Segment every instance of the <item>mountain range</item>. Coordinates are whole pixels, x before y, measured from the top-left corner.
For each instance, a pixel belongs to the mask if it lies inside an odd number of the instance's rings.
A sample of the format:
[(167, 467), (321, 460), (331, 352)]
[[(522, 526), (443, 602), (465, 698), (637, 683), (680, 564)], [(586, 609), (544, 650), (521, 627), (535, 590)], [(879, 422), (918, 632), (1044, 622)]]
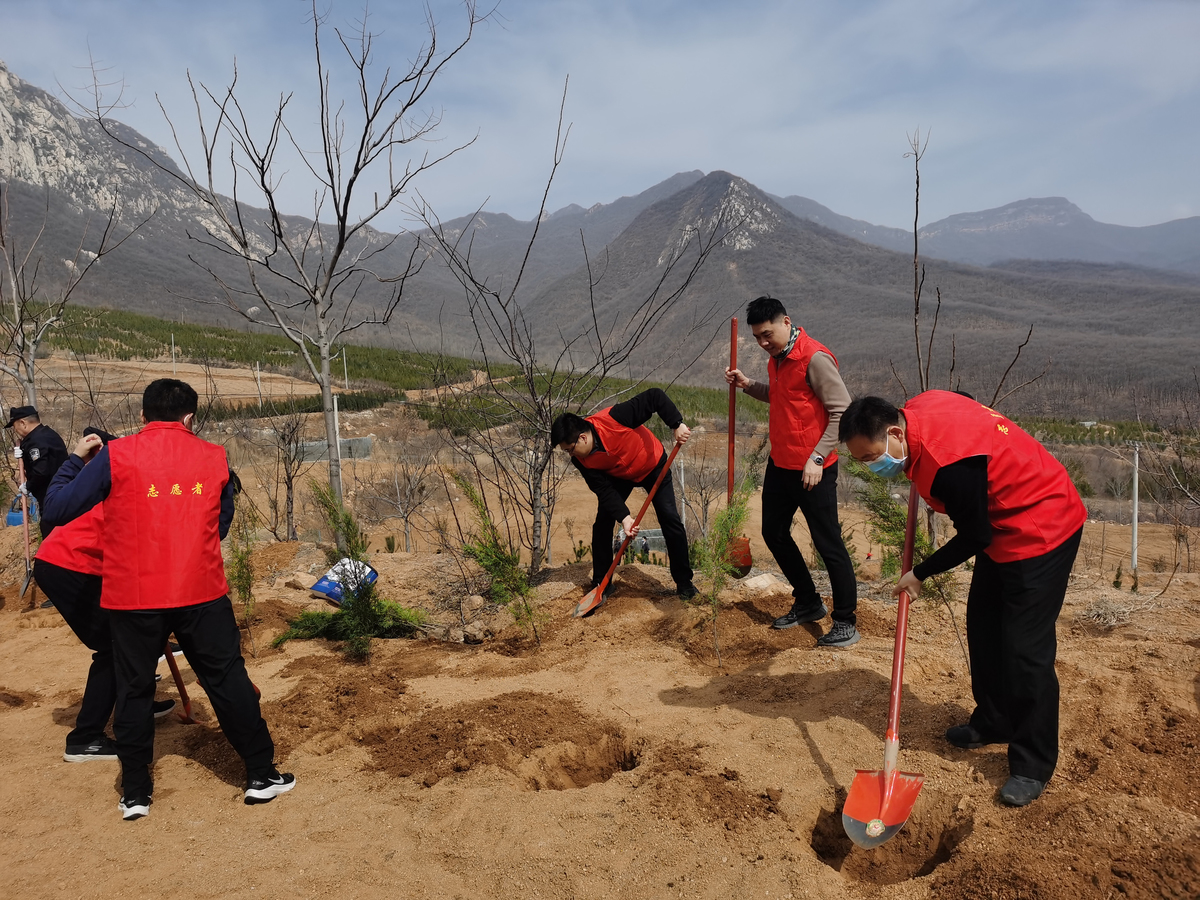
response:
[[(781, 297), (796, 320), (835, 351), (852, 391), (914, 392), (918, 385), (913, 336), (913, 234), (842, 216), (807, 198), (774, 196), (729, 172), (681, 172), (634, 196), (587, 208), (570, 204), (535, 223), (488, 211), (444, 223), (448, 231), (470, 231), (472, 269), (497, 290), (513, 283), (536, 223), (539, 235), (526, 264), (518, 301), (549, 355), (563, 342), (564, 329), (598, 311), (604, 329), (628, 329), (639, 304), (661, 280), (665, 260), (691, 237), (723, 223), (728, 229), (679, 301), (654, 321), (650, 338), (629, 361), (628, 374), (717, 385), (726, 360), (728, 319), (761, 293)], [(930, 375), (931, 385), (963, 387), (987, 400), (1032, 325), (1033, 336), (1005, 385), (1026, 381), (1053, 361), (1049, 374), (1014, 398), (1025, 412), (1087, 416), (1131, 413), (1188, 389), (1200, 336), (1200, 216), (1137, 229), (1097, 222), (1063, 198), (1041, 198), (942, 219), (919, 229), (926, 336), (941, 297)], [(149, 219), (128, 243), (107, 258), (79, 291), (78, 302), (214, 324), (244, 324), (214, 293), (211, 277), (191, 260), (199, 257), (236, 282), (239, 272), (188, 237), (204, 233), (208, 213), (176, 180), (106, 137), (94, 122), (74, 117), (55, 97), (20, 80), (0, 63), (0, 180), (6, 187), (10, 231), (26, 240), (43, 227), (39, 248), (49, 260), (70, 258), (86, 227), (119, 196), (125, 223)], [(430, 266), (407, 287), (400, 314), (390, 330), (361, 339), (468, 354), (478, 349), (458, 284), (445, 269)], [(747, 372), (762, 378), (763, 357), (744, 328), (739, 356)], [(178, 173), (167, 154), (129, 128), (122, 134)], [(382, 263), (399, 264), (416, 236), (401, 235)], [(368, 290), (360, 302), (383, 302)]]

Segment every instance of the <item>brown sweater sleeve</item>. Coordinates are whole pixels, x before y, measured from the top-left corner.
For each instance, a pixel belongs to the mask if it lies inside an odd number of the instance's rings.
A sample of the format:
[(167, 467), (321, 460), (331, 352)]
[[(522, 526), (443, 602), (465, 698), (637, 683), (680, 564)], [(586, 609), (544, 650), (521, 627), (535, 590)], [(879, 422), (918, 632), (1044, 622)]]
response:
[(807, 371), (807, 380), (814, 393), (824, 406), (829, 414), (829, 420), (826, 430), (816, 446), (815, 453), (827, 457), (836, 447), (838, 442), (837, 438), (841, 416), (850, 403), (851, 399), (836, 364), (831, 356), (825, 353), (819, 352), (812, 356)]

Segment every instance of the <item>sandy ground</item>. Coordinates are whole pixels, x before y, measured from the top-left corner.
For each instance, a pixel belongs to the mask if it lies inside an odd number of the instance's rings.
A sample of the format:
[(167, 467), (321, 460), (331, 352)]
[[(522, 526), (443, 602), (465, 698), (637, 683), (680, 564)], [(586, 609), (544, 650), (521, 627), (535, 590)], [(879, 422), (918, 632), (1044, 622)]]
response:
[[(256, 611), (245, 648), (283, 768), (297, 774), (298, 788), (264, 806), (242, 804), (243, 773), (185, 664), (183, 669), (200, 724), (166, 719), (157, 726), (154, 806), (145, 820), (120, 821), (115, 762), (64, 763), (60, 753), (78, 708), (89, 656), (56, 614), (16, 597), (24, 567), (18, 528), (0, 531), (0, 754), (6, 776), (0, 784), (0, 896), (31, 898), (146, 896), (211, 897), (469, 897), (1154, 898), (1199, 896), (1200, 577), (1176, 574), (1144, 575), (1137, 596), (1095, 571), (1100, 526), (1090, 527), (1059, 627), (1063, 712), (1060, 767), (1044, 798), (1024, 810), (1005, 809), (995, 797), (1007, 771), (1003, 747), (961, 752), (944, 743), (941, 733), (971, 710), (969, 679), (947, 610), (918, 606), (910, 626), (900, 765), (927, 778), (905, 830), (875, 852), (856, 849), (843, 834), (839, 810), (856, 769), (880, 766), (896, 608), (882, 582), (860, 585), (860, 644), (845, 651), (817, 650), (813, 644), (830, 620), (777, 633), (767, 626), (790, 605), (785, 586), (726, 591), (716, 629), (724, 665), (716, 665), (712, 628), (702, 611), (681, 606), (662, 567), (623, 567), (614, 599), (590, 619), (569, 616), (590, 573), (587, 563), (553, 569), (539, 589), (540, 645), (489, 604), (478, 610), (489, 636), (476, 646), (421, 639), (376, 642), (369, 664), (350, 664), (323, 641), (267, 646), (289, 616), (321, 602), (284, 584), (292, 573), (322, 571), (324, 556), (312, 544), (263, 544), (257, 555)], [(382, 553), (374, 557), (386, 596), (427, 609), (434, 621), (458, 621), (455, 568), (447, 555)], [(1084, 624), (1080, 615), (1099, 600), (1135, 607), (1130, 624), (1110, 629)], [(1146, 546), (1169, 537), (1143, 525)], [(163, 698), (176, 695), (164, 665)]]

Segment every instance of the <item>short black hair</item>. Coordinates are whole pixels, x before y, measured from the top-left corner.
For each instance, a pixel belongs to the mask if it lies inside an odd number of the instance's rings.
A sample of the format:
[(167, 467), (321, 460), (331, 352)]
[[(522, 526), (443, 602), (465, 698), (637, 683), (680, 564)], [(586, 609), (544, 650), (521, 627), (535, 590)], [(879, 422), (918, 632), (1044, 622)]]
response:
[(853, 438), (861, 436), (874, 441), (882, 439), (889, 427), (899, 424), (899, 410), (888, 401), (873, 395), (854, 399), (842, 414), (839, 425), (838, 440), (843, 443)]
[(775, 321), (787, 315), (786, 310), (781, 301), (768, 295), (764, 295), (757, 298), (748, 304), (746, 311), (746, 323), (752, 326), (770, 321)]
[(562, 413), (554, 420), (551, 430), (551, 445), (558, 446), (565, 444), (572, 444), (576, 442), (581, 434), (586, 431), (593, 431), (592, 427), (588, 421), (582, 417), (573, 413)]
[(144, 390), (142, 404), (143, 415), (148, 422), (157, 421), (180, 422), (189, 414), (196, 414), (198, 407), (198, 394), (189, 384), (179, 380), (165, 378), (153, 381)]

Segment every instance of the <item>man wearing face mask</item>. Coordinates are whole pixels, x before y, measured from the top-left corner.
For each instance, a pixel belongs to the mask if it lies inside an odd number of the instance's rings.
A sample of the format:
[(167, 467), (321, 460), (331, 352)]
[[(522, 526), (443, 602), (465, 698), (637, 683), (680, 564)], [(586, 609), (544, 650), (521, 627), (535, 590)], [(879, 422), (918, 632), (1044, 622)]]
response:
[(142, 404), (143, 429), (103, 447), (95, 434), (82, 439), (53, 480), (46, 494), (45, 517), (53, 525), (63, 525), (103, 503), (102, 574), (100, 605), (109, 615), (117, 689), (113, 728), (122, 769), (122, 797), (118, 808), (126, 821), (148, 815), (152, 792), (153, 724), (151, 713), (158, 659), (172, 631), (212, 705), (223, 733), (245, 762), (247, 773), (246, 804), (264, 803), (294, 787), (295, 777), (275, 770), (273, 743), (240, 651), (240, 634), (228, 595), (220, 544), (232, 521), (237, 480), (228, 467), (224, 448), (199, 439), (192, 430), (199, 401), (195, 390), (181, 380), (159, 379), (145, 388)]
[(1002, 802), (1024, 807), (1039, 796), (1055, 770), (1058, 754), (1059, 686), (1054, 666), (1057, 649), (1055, 627), (1088, 513), (1066, 469), (1038, 441), (1001, 414), (957, 392), (927, 391), (911, 399), (901, 410), (876, 396), (853, 400), (841, 418), (839, 436), (852, 457), (886, 478), (905, 474), (932, 509), (950, 516), (957, 534), (900, 579), (894, 593), (918, 597), (923, 580), (976, 557), (967, 603), (967, 632), (975, 707), (969, 722), (949, 728), (945, 738), (955, 746), (972, 749), (991, 743), (1008, 743), (1010, 777), (999, 793)]

